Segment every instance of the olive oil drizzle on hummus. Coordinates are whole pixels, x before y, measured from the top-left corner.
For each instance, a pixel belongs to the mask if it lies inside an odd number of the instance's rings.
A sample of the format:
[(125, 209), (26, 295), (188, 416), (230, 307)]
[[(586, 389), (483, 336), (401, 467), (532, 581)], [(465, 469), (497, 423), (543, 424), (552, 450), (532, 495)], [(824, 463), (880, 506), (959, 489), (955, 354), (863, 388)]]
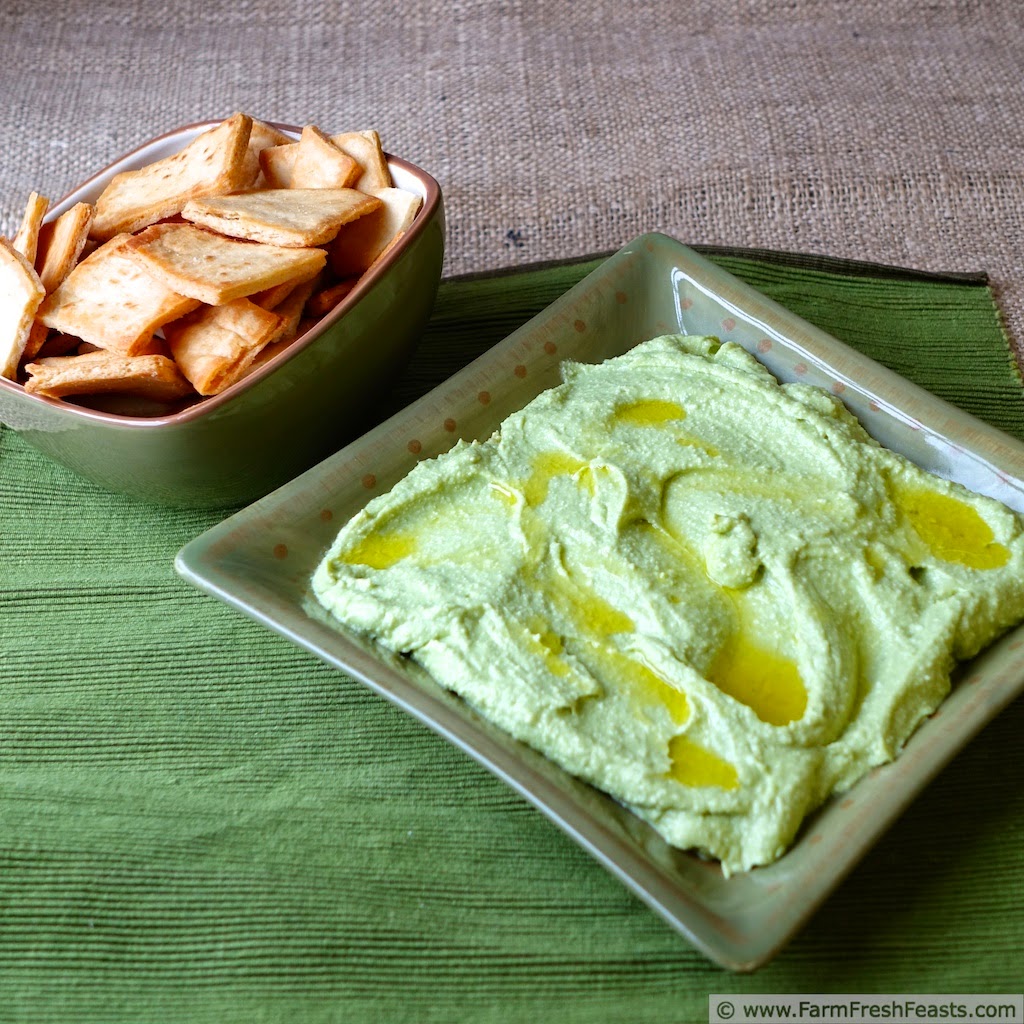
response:
[(738, 773), (733, 765), (680, 734), (673, 737), (669, 743), (669, 752), (672, 762), (669, 776), (674, 780), (686, 786), (713, 786), (728, 790), (737, 789), (740, 784)]
[(803, 717), (807, 706), (807, 693), (795, 662), (756, 644), (741, 632), (737, 632), (723, 645), (709, 672), (709, 679), (724, 693), (751, 708), (763, 722), (782, 727)]
[(622, 423), (645, 427), (660, 427), (667, 423), (684, 420), (686, 416), (686, 410), (676, 402), (656, 399), (643, 399), (616, 407), (614, 417)]
[(973, 569), (988, 570), (1002, 567), (1009, 561), (1010, 552), (1003, 544), (995, 543), (992, 529), (973, 507), (947, 495), (920, 488), (896, 487), (894, 491), (894, 502), (933, 555), (946, 561), (955, 562)]
[(564, 385), (541, 394), (485, 442), (459, 443), (445, 455), (424, 462), (345, 525), (313, 579), (314, 593), (341, 622), (412, 658), (492, 721), (630, 807), (674, 845), (718, 857), (726, 873), (769, 862), (784, 853), (808, 811), (891, 757), (948, 692), (952, 659), (969, 656), (1024, 616), (1024, 525), (1009, 509), (928, 474), (876, 444), (834, 396), (803, 384), (780, 385), (749, 353), (715, 339), (672, 336), (653, 340), (599, 366), (566, 365)]
[(396, 533), (380, 532), (365, 535), (355, 547), (342, 553), (341, 557), (344, 562), (355, 565), (363, 565), (376, 569), (386, 569), (412, 554), (416, 550), (417, 544), (416, 537), (407, 533)]

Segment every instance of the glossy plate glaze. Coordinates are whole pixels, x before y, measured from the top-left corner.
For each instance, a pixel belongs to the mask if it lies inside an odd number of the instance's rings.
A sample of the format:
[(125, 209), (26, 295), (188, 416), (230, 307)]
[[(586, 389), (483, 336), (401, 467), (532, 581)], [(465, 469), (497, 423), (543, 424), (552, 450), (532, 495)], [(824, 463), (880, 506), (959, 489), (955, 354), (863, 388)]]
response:
[(837, 393), (879, 441), (933, 472), (951, 478), (1024, 512), (1024, 445), (933, 396), (817, 329), (670, 238), (652, 233), (628, 245), (528, 323), (438, 388), (305, 474), (199, 537), (180, 552), (176, 566), (185, 578), (368, 684), (476, 758), (545, 813), (709, 957), (731, 970), (752, 971), (776, 953), (933, 776), (984, 724), (1024, 689), (1024, 626), (957, 671), (953, 693), (917, 732), (896, 761), (872, 772), (847, 793), (832, 800), (806, 821), (792, 849), (773, 865), (725, 878), (717, 865), (669, 847), (651, 828), (610, 799), (495, 728), (412, 665), (345, 631), (322, 614), (310, 591), (309, 578), (343, 521), (408, 472), (417, 461), (445, 451), (459, 438), (486, 438), (504, 417), (559, 380), (559, 363), (567, 358), (593, 363), (618, 354), (644, 339), (669, 332), (712, 334), (744, 345), (784, 381), (803, 380)]

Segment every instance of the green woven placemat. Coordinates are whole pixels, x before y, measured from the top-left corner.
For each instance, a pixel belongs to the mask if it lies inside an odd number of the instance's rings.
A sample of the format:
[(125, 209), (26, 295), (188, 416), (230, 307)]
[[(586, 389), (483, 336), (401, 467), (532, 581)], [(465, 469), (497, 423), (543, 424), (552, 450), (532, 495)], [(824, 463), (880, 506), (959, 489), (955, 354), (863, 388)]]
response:
[[(171, 565), (177, 548), (227, 514), (162, 510), (106, 493), (51, 462), (4, 428), (0, 443), (0, 1022), (301, 1021), (685, 1022), (706, 1020), (708, 992), (1019, 992), (1024, 942), (1024, 767), (1018, 753), (1024, 703), (1011, 705), (928, 789), (776, 962), (752, 977), (734, 977), (713, 967), (532, 808), (465, 756), (371, 692), (177, 579)], [(716, 251), (712, 258), (820, 326), (1003, 429), (1024, 437), (1024, 402), (989, 289), (979, 276), (929, 275), (803, 257)], [(443, 282), (430, 331), (394, 402), (406, 401), (503, 336), (586, 273), (591, 262)]]

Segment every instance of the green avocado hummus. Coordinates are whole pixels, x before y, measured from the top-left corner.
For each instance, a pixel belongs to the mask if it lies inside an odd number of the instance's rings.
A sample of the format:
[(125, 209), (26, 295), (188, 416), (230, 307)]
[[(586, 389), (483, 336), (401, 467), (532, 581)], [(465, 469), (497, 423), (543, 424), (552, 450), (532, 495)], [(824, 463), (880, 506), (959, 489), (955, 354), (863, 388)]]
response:
[(489, 719), (627, 805), (675, 845), (719, 858), (726, 873), (768, 863), (783, 854), (807, 812), (896, 754), (920, 722), (945, 698), (954, 661), (971, 656), (1024, 616), (1024, 533), (1021, 521), (1003, 505), (928, 474), (876, 443), (834, 397), (811, 385), (780, 384), (744, 349), (709, 338), (672, 336), (652, 340), (600, 365), (566, 364), (563, 384), (540, 395), (483, 443), (463, 443), (417, 468), (345, 525), (312, 579), (316, 596), (342, 623), (415, 660)]

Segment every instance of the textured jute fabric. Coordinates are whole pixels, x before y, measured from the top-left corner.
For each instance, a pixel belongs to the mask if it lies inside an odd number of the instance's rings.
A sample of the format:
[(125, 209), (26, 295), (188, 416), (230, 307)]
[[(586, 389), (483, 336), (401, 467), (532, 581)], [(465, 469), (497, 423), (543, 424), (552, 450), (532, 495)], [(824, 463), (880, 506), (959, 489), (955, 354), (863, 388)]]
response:
[[(160, 510), (106, 493), (69, 473), (4, 428), (0, 443), (0, 1020), (44, 1024), (207, 1022), (376, 1022), (634, 1024), (705, 1021), (709, 992), (991, 992), (1019, 990), (1024, 917), (1018, 881), (1024, 862), (1024, 763), (1018, 755), (1024, 701), (1010, 706), (935, 780), (776, 961), (753, 977), (730, 976), (707, 961), (511, 789), (371, 691), (174, 577), (174, 552), (225, 513)], [(716, 261), (834, 334), (1000, 426), (1024, 434), (1024, 399), (987, 287), (977, 282), (885, 275), (839, 264), (713, 254)], [(432, 325), (394, 401), (409, 401), (550, 302), (592, 265), (586, 264), (443, 283)], [(895, 321), (902, 326), (899, 346), (878, 338)]]
[(449, 212), (448, 271), (457, 273), (616, 248), (644, 230), (661, 229), (687, 243), (717, 243), (833, 254), (929, 269), (985, 269), (991, 274), (1018, 348), (1024, 341), (1024, 18), (1019, 0), (694, 0), (690, 2), (414, 0), (408, 3), (253, 0), (228, 4), (150, 0), (59, 0), (45, 5), (8, 0), (0, 5), (0, 229), (10, 232), (30, 189), (58, 197), (93, 169), (167, 128), (241, 110), (299, 125), (312, 120), (331, 132), (373, 124), (389, 149), (432, 171), (443, 186)]

